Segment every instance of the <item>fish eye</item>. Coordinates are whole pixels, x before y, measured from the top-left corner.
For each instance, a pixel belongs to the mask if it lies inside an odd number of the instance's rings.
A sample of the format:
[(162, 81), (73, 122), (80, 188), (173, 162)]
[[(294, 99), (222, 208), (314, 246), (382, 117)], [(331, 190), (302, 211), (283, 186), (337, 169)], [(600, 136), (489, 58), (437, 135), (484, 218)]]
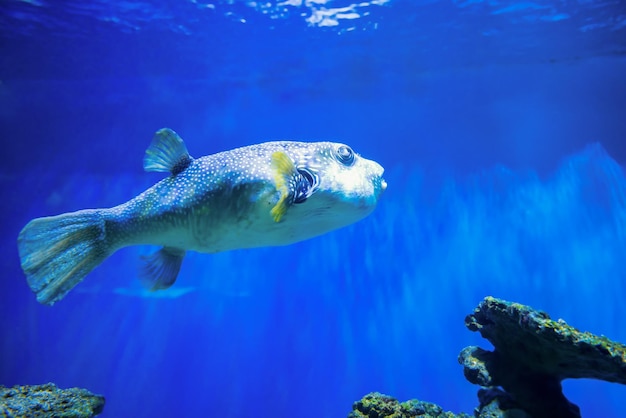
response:
[(355, 160), (355, 156), (353, 151), (349, 146), (342, 145), (337, 148), (336, 153), (336, 157), (338, 161), (344, 165), (349, 166), (353, 164)]

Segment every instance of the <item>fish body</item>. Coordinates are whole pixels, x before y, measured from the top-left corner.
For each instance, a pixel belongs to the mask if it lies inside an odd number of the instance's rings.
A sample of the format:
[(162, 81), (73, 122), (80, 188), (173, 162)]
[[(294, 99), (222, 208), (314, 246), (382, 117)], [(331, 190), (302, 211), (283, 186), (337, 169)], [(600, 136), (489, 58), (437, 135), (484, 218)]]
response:
[(163, 248), (145, 259), (139, 276), (150, 290), (166, 289), (175, 282), (186, 251), (210, 253), (246, 248), (286, 245), (314, 237), (358, 221), (372, 212), (386, 184), (382, 178), (383, 168), (375, 162), (361, 157), (345, 144), (329, 142), (306, 142), (278, 141), (253, 145), (194, 159), (189, 155), (182, 139), (173, 130), (161, 129), (155, 136), (144, 157), (144, 168), (149, 171), (169, 171), (170, 175), (131, 200), (113, 208), (91, 209), (50, 217), (35, 219), (25, 226), (17, 239), (22, 266), (30, 286), (41, 303), (52, 304), (62, 298), (94, 268), (116, 250), (131, 245), (155, 245)]

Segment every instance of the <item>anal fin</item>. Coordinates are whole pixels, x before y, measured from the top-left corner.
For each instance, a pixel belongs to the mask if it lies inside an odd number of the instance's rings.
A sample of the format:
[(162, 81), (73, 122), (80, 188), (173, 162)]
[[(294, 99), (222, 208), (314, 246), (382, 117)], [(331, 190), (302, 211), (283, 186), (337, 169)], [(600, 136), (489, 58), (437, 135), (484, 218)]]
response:
[(186, 252), (177, 248), (169, 247), (163, 247), (158, 251), (148, 256), (142, 256), (143, 265), (140, 270), (139, 276), (142, 283), (146, 288), (152, 291), (167, 289), (174, 284), (179, 272)]

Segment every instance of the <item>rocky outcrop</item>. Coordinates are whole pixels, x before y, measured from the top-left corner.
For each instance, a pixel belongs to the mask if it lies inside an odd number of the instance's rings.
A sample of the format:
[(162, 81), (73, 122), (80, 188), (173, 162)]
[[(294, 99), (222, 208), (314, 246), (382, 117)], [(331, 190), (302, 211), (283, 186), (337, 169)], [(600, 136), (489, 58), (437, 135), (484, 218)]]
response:
[[(466, 326), (472, 331), (477, 331), (494, 345), (494, 351), (489, 351), (474, 346), (465, 348), (459, 355), (459, 363), (463, 365), (465, 377), (472, 383), (482, 386), (478, 393), (479, 405), (474, 412), (474, 417), (483, 418), (513, 417), (518, 418), (580, 418), (580, 409), (563, 395), (561, 381), (568, 378), (590, 378), (626, 384), (626, 345), (614, 342), (605, 337), (579, 331), (561, 320), (554, 321), (545, 313), (520, 304), (487, 297), (479, 305), (465, 320)], [(354, 403), (350, 418), (469, 417), (465, 414), (455, 415), (434, 404), (413, 400), (401, 403), (391, 397), (377, 393), (372, 393)]]
[(58, 417), (69, 418), (79, 418), (94, 417), (103, 411), (105, 400), (103, 396), (93, 394), (87, 390), (78, 388), (60, 389), (52, 383), (42, 385), (5, 387), (0, 385), (0, 417), (17, 417), (40, 418)]
[(465, 320), (468, 330), (477, 331), (494, 345), (494, 351), (487, 351), (477, 347), (467, 347), (460, 353), (459, 362), (464, 366), (464, 374), (470, 382), (486, 387), (500, 387), (513, 399), (516, 404), (535, 418), (550, 417), (575, 418), (580, 416), (579, 408), (565, 398), (561, 388), (561, 381), (568, 378), (590, 378), (626, 384), (626, 346), (587, 332), (581, 332), (561, 320), (552, 320), (548, 314), (517, 303), (512, 303), (487, 296)]
[(408, 418), (412, 417), (431, 418), (470, 418), (470, 416), (465, 414), (456, 415), (450, 412), (446, 412), (438, 405), (426, 402), (415, 400), (400, 403), (395, 398), (378, 393), (370, 393), (362, 398), (361, 400), (354, 403), (353, 410), (348, 416), (350, 418), (358, 418), (373, 417), (380, 418), (384, 417), (389, 418)]

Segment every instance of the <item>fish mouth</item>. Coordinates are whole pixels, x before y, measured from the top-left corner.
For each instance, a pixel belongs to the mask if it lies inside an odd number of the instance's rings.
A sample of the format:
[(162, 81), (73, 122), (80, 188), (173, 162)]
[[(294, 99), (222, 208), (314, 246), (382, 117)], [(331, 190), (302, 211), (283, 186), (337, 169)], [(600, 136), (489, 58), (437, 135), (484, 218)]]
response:
[(374, 185), (375, 195), (377, 200), (386, 189), (387, 187), (387, 183), (382, 177), (378, 177), (375, 182)]
[(380, 164), (376, 163), (375, 163), (378, 169), (378, 173), (375, 177), (374, 183), (376, 192), (376, 197), (378, 198), (387, 188), (387, 183), (383, 177), (384, 169)]

